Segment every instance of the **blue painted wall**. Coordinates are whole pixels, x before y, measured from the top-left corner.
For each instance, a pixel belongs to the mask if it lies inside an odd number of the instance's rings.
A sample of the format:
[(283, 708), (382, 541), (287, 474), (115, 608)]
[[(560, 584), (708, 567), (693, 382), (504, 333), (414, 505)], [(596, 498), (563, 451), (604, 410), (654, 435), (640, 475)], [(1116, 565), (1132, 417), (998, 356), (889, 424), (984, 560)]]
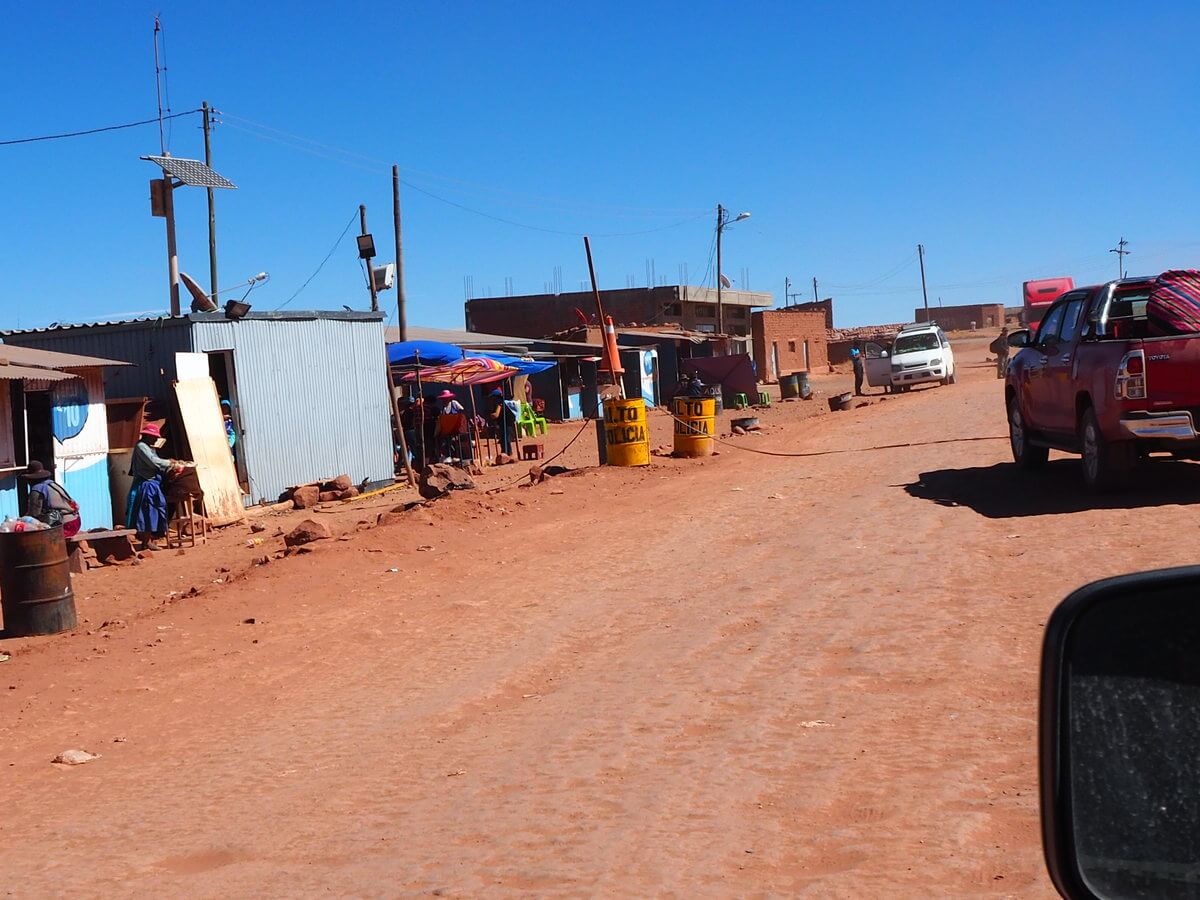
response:
[(17, 481), (14, 475), (0, 477), (0, 520), (7, 516), (18, 517)]

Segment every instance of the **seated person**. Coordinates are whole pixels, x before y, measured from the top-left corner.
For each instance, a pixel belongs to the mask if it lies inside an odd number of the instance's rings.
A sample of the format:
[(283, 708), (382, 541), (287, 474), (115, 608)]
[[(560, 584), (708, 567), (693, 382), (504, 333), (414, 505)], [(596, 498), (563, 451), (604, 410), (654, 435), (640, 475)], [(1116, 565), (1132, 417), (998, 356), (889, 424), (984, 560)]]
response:
[(26, 472), (19, 476), (24, 480), (32, 483), (30, 487), (28, 510), (29, 515), (52, 527), (59, 525), (63, 527), (64, 537), (71, 537), (78, 533), (80, 526), (79, 506), (62, 486), (53, 479), (51, 472), (46, 469), (40, 461), (30, 460)]

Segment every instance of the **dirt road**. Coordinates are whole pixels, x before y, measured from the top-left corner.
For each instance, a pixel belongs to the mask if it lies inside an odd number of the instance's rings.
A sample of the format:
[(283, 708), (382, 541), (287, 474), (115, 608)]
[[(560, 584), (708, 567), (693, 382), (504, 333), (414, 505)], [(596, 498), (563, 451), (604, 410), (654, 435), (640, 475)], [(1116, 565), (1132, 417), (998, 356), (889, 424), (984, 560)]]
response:
[[(903, 395), (848, 412), (801, 419), (817, 404), (780, 404), (766, 416), (766, 434), (731, 439), (742, 448), (825, 454), (792, 459), (745, 452), (727, 444), (707, 462), (658, 460), (646, 471), (596, 469), (495, 495), (461, 495), (409, 514), (404, 524), (354, 531), (386, 506), (368, 504), (328, 518), (348, 539), (323, 542), (313, 554), (251, 565), (280, 541), (247, 549), (248, 528), (229, 528), (207, 548), (77, 579), (82, 628), (76, 634), (0, 645), (14, 657), (0, 664), (0, 856), (13, 895), (483, 895), (513, 893), (588, 895), (1051, 896), (1037, 841), (1035, 735), (1037, 653), (1047, 612), (1070, 589), (1097, 576), (1191, 560), (1186, 546), (1159, 539), (1190, 527), (1200, 481), (1183, 466), (1183, 485), (1120, 498), (1099, 510), (1081, 492), (1076, 462), (1062, 460), (1031, 481), (1008, 465), (998, 381), (981, 364), (982, 347), (963, 344), (959, 385)], [(79, 768), (50, 766), (54, 754), (75, 746), (103, 756)], [(563, 459), (579, 466), (595, 454), (588, 434)], [(562, 425), (550, 443), (563, 444), (576, 430)], [(654, 420), (662, 444), (670, 423)]]

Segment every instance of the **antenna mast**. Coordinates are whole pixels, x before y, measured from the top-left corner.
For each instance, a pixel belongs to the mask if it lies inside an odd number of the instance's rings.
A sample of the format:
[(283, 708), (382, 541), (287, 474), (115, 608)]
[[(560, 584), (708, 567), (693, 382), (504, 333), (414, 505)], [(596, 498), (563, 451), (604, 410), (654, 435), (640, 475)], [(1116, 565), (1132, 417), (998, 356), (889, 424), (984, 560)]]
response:
[(166, 149), (163, 120), (162, 83), (161, 78), (164, 67), (160, 65), (160, 58), (159, 41), (162, 28), (159, 16), (156, 15), (154, 21), (153, 41), (155, 66), (158, 125), (160, 140), (160, 153), (166, 156)]

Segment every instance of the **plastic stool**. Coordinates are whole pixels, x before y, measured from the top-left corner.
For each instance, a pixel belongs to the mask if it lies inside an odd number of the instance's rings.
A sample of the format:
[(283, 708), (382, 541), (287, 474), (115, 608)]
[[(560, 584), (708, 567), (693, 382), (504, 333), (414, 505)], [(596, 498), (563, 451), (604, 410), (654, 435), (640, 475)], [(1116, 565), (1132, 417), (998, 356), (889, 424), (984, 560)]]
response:
[(734, 399), (734, 408), (739, 410), (748, 408), (749, 404), (747, 393), (736, 393)]
[(540, 443), (526, 443), (521, 446), (521, 460), (536, 460), (544, 458), (544, 445)]
[(758, 406), (771, 406), (771, 401), (769, 393), (761, 391), (758, 394)]

